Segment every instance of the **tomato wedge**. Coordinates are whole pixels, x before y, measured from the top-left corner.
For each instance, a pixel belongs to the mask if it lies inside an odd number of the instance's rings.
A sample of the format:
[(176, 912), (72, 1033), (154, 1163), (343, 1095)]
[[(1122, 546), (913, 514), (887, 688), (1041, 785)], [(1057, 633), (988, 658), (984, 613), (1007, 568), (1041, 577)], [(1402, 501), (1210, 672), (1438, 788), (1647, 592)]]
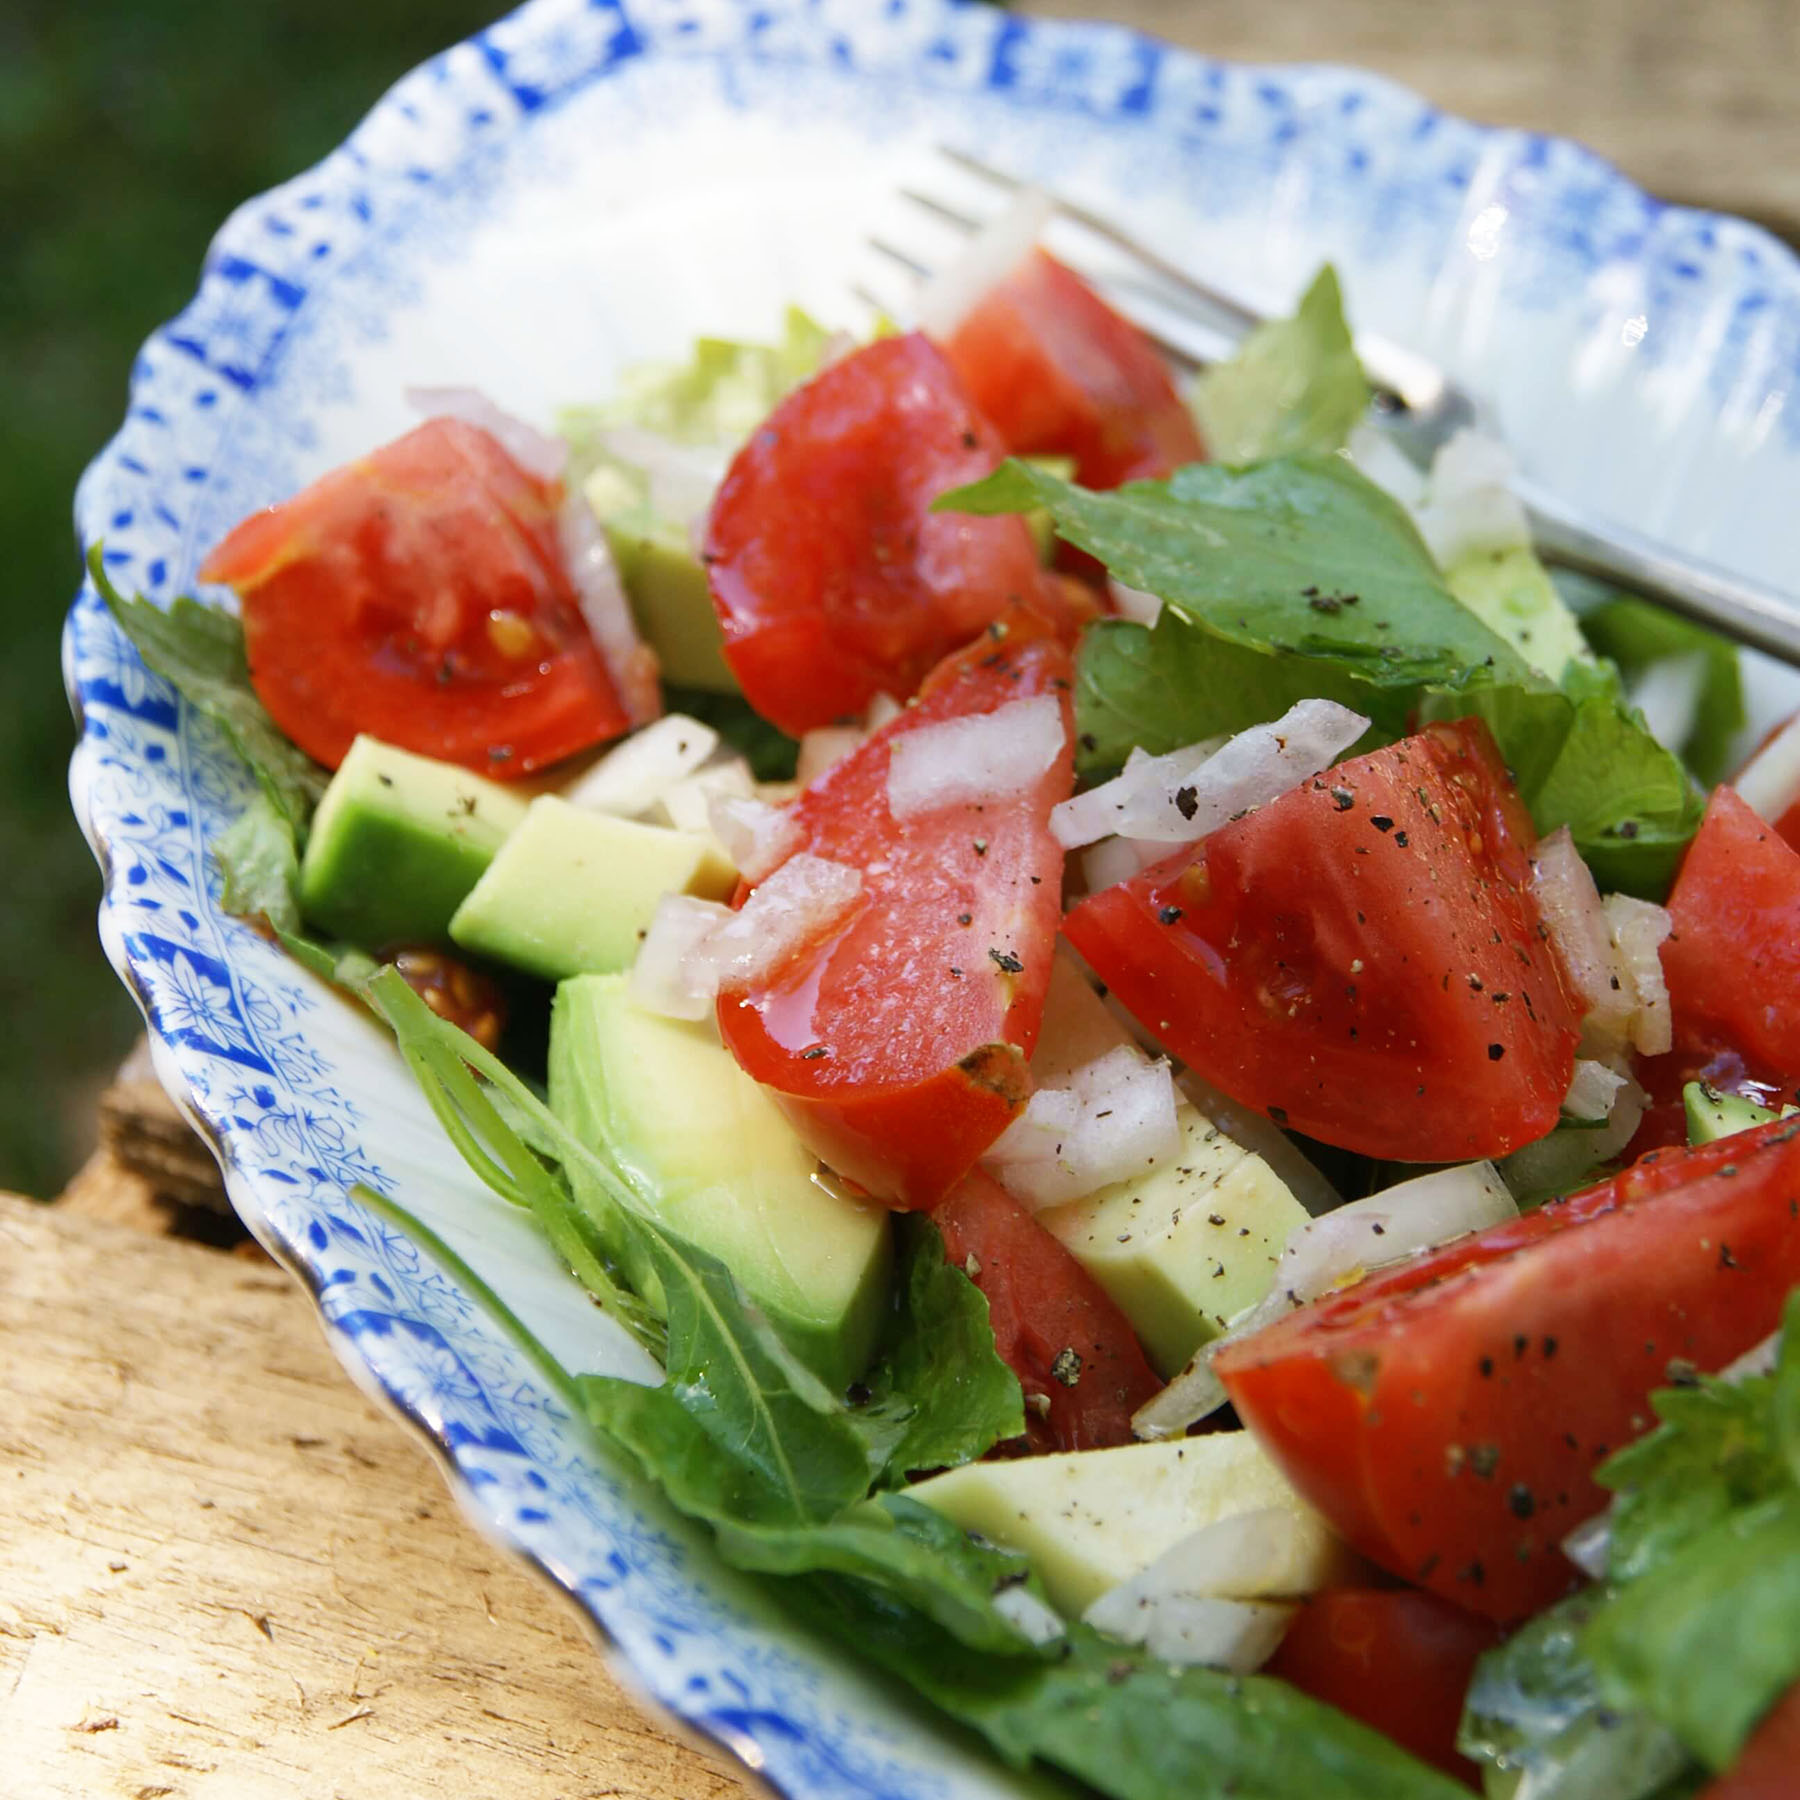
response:
[(963, 1179), (933, 1215), (950, 1261), (964, 1267), (987, 1301), (998, 1353), (1019, 1377), (1026, 1399), (1028, 1445), (1034, 1450), (1077, 1451), (1131, 1443), (1131, 1415), (1161, 1388), (1125, 1316), (1072, 1255), (996, 1182), (977, 1169)]
[(1669, 1380), (1672, 1364), (1717, 1370), (1777, 1327), (1786, 1293), (1800, 1278), (1800, 1121), (1778, 1121), (1695, 1150), (1656, 1152), (1609, 1181), (1374, 1276), (1223, 1350), (1213, 1364), (1244, 1421), (1302, 1492), (1353, 1545), (1381, 1565), (1494, 1620), (1516, 1620), (1557, 1598), (1574, 1577), (1557, 1546), (1570, 1529), (1606, 1503), (1592, 1469), (1651, 1423), (1646, 1394)]
[(996, 424), (1009, 449), (1018, 454), (1051, 453), (1073, 457), (1078, 481), (1091, 488), (1112, 488), (1128, 480), (1160, 477), (1205, 456), (1204, 446), (1159, 354), (1145, 337), (1073, 271), (1041, 249), (1034, 249), (972, 308), (947, 341), (946, 353), (977, 405)]
[(1715, 790), (1700, 829), (1687, 852), (1668, 903), (1674, 930), (1661, 951), (1679, 1045), (1719, 1038), (1733, 1046), (1754, 1067), (1800, 1077), (1800, 854), (1728, 787)]
[(207, 557), (199, 578), (231, 585), (239, 594), (253, 686), (283, 731), (318, 761), (335, 768), (359, 732), (503, 780), (521, 777), (624, 732), (632, 723), (585, 623), (562, 558), (556, 527), (562, 489), (520, 467), (489, 432), (458, 420), (438, 417), (242, 523)]
[[(749, 1074), (768, 1086), (803, 1138), (826, 1163), (896, 1208), (931, 1207), (959, 1180), (1023, 1105), (1030, 1089), (1025, 1064), (1041, 1022), (1060, 910), (1061, 850), (1048, 830), (1048, 814), (1073, 785), (1069, 652), (1032, 614), (995, 626), (932, 673), (913, 705), (811, 785), (794, 805), (800, 849), (856, 867), (865, 877), (858, 910), (837, 933), (791, 960), (771, 984), (720, 997), (718, 1016), (723, 1039)], [(949, 805), (895, 821), (887, 806), (890, 746), (909, 733), (1043, 695), (1056, 696), (1063, 722), (1063, 751), (1028, 788), (1003, 798)]]
[(936, 663), (1016, 602), (1037, 605), (1063, 623), (1066, 602), (1045, 584), (1029, 529), (1021, 519), (931, 512), (938, 495), (990, 472), (1002, 458), (1002, 444), (938, 349), (921, 334), (880, 340), (834, 363), (783, 401), (734, 459), (709, 515), (705, 555), (728, 662), (756, 711), (792, 735), (859, 715), (878, 692), (906, 699)]
[(1477, 1766), (1457, 1752), (1456, 1741), (1463, 1705), (1476, 1660), (1503, 1639), (1499, 1627), (1420, 1589), (1340, 1588), (1318, 1593), (1303, 1604), (1264, 1671), (1380, 1731), (1422, 1760), (1469, 1785), (1479, 1787)]
[(1483, 725), (1441, 725), (1328, 771), (1133, 879), (1090, 896), (1068, 916), (1065, 933), (1129, 1010), (1176, 1055), (1225, 1092), (1312, 1136), (1378, 1158), (1446, 1162), (1500, 1155), (1552, 1129), (1572, 1075), (1578, 1025), (1529, 892), (1532, 828)]

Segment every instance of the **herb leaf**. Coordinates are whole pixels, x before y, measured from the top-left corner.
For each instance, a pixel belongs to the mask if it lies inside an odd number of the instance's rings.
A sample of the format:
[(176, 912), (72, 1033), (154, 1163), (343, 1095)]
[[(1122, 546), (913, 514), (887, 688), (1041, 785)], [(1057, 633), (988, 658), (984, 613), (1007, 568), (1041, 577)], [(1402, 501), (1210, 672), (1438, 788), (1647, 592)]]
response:
[(221, 904), (227, 912), (244, 918), (264, 917), (278, 933), (297, 935), (303, 929), (296, 896), (299, 871), (299, 859), (294, 826), (264, 791), (259, 791), (234, 821), (212, 842), (212, 857), (222, 877)]
[(1344, 313), (1340, 285), (1329, 263), (1320, 270), (1291, 318), (1272, 320), (1254, 330), (1230, 359), (1203, 371), (1192, 387), (1189, 403), (1213, 459), (1232, 465), (1302, 451), (1332, 452), (1340, 448), (1369, 405), (1370, 388), (1356, 354)]

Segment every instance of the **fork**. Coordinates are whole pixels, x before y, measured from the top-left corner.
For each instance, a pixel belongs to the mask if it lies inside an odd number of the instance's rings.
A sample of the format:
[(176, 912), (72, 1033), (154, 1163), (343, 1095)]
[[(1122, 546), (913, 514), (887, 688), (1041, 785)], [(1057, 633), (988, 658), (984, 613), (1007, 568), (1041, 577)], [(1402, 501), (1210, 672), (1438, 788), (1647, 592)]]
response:
[[(1544, 561), (1600, 578), (1800, 668), (1800, 598), (1723, 568), (1586, 509), (1517, 472), (1509, 484), (1525, 512), (1536, 548)], [(1218, 360), (1266, 319), (1265, 315), (1203, 282), (1090, 209), (1057, 196), (1044, 195), (1043, 204), (1087, 249), (1058, 255), (1106, 290), (1109, 300), (1176, 363), (1189, 371)], [(1423, 469), (1458, 430), (1479, 424), (1483, 415), (1471, 396), (1428, 358), (1375, 334), (1357, 333), (1354, 345), (1374, 391), (1372, 419), (1410, 462)], [(985, 220), (944, 197), (909, 187), (899, 197), (967, 236), (975, 234)], [(959, 149), (940, 147), (939, 156), (1014, 199), (1036, 191), (1031, 185)], [(932, 271), (918, 256), (881, 237), (870, 237), (870, 247), (921, 281)], [(1109, 278), (1096, 266), (1095, 245), (1117, 265)], [(860, 297), (885, 312), (881, 298), (859, 286)]]

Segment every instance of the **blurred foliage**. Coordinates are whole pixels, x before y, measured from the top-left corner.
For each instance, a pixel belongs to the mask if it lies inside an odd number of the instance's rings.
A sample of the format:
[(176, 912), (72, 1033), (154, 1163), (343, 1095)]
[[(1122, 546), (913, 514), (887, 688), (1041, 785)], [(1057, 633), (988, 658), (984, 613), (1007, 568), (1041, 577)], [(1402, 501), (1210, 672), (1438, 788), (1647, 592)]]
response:
[(400, 73), (502, 11), (500, 0), (242, 0), (238, 5), (172, 0), (11, 0), (0, 6), (0, 367), (6, 371), (0, 418), (0, 549), (8, 570), (0, 594), (0, 754), (0, 1187), (47, 1195), (62, 1186), (91, 1135), (97, 1090), (133, 1037), (136, 1014), (98, 949), (94, 923), (99, 878), (67, 808), (66, 763), (74, 737), (58, 672), (58, 633), (80, 572), (70, 513), (77, 476), (121, 419), (131, 358), (142, 339), (191, 295), (210, 235), (234, 205), (324, 156)]

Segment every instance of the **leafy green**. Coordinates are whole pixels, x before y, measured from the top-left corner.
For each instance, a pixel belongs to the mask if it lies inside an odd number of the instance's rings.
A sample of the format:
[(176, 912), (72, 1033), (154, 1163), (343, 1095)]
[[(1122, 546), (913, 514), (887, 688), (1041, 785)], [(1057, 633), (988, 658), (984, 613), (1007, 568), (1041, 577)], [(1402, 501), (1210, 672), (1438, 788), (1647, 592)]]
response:
[(1013, 1768), (1047, 1764), (1121, 1800), (1287, 1800), (1295, 1796), (1331, 1796), (1333, 1800), (1450, 1800), (1464, 1790), (1420, 1764), (1380, 1735), (1274, 1679), (1235, 1677), (1199, 1667), (1174, 1668), (1077, 1624), (1068, 1627), (1066, 1654), (1051, 1662), (980, 1655), (864, 1584), (816, 1579), (792, 1584), (789, 1597), (804, 1618), (908, 1683), (950, 1715), (980, 1733)]
[(298, 934), (303, 926), (296, 897), (299, 874), (299, 858), (294, 826), (277, 808), (266, 791), (259, 790), (238, 817), (212, 842), (212, 856), (222, 878), (221, 904), (228, 913), (248, 918), (263, 917), (279, 933)]
[(1703, 660), (1704, 674), (1693, 728), (1676, 748), (1703, 784), (1713, 784), (1724, 775), (1733, 743), (1746, 722), (1740, 658), (1736, 644), (1665, 609), (1610, 589), (1611, 597), (1581, 615), (1580, 627), (1596, 651), (1614, 661), (1630, 683), (1653, 663), (1670, 657), (1694, 656)]
[(1188, 399), (1211, 455), (1222, 463), (1243, 463), (1303, 451), (1331, 452), (1340, 449), (1369, 406), (1370, 388), (1355, 351), (1335, 270), (1328, 263), (1320, 270), (1291, 318), (1268, 321), (1250, 334), (1232, 357), (1200, 373)]
[(178, 598), (166, 610), (141, 597), (129, 600), (120, 594), (105, 572), (101, 544), (95, 543), (88, 554), (89, 573), (113, 617), (150, 668), (170, 682), (190, 705), (217, 725), (255, 775), (274, 811), (292, 827), (297, 845), (303, 844), (311, 814), (328, 781), (328, 773), (283, 735), (258, 698), (250, 681), (242, 625), (233, 613), (187, 598)]
[(957, 1466), (982, 1456), (997, 1442), (1022, 1435), (1025, 1428), (1022, 1391), (1017, 1376), (998, 1356), (985, 1297), (963, 1271), (947, 1262), (940, 1233), (926, 1218), (899, 1221), (901, 1263), (894, 1320), (881, 1358), (870, 1379), (871, 1401), (860, 1411), (867, 1421), (882, 1420), (889, 1434), (880, 1463), (883, 1483), (902, 1483), (913, 1473)]
[(1513, 646), (1530, 665), (1553, 681), (1560, 681), (1570, 660), (1592, 661), (1592, 653), (1574, 613), (1568, 608), (1541, 562), (1529, 547), (1517, 547), (1499, 552), (1478, 551), (1464, 557), (1446, 570), (1446, 581), (1457, 598)]
[(746, 758), (756, 779), (765, 782), (789, 781), (795, 777), (799, 744), (758, 715), (742, 695), (667, 683), (663, 689), (667, 710), (681, 712), (713, 727), (728, 744)]
[(1581, 1647), (1581, 1634), (1608, 1594), (1598, 1589), (1569, 1598), (1538, 1616), (1478, 1662), (1467, 1698), (1458, 1740), (1462, 1753), (1489, 1766), (1487, 1792), (1499, 1800), (1652, 1800), (1691, 1766), (1688, 1754), (1673, 1734), (1641, 1711), (1617, 1711), (1604, 1703), (1597, 1673)]

